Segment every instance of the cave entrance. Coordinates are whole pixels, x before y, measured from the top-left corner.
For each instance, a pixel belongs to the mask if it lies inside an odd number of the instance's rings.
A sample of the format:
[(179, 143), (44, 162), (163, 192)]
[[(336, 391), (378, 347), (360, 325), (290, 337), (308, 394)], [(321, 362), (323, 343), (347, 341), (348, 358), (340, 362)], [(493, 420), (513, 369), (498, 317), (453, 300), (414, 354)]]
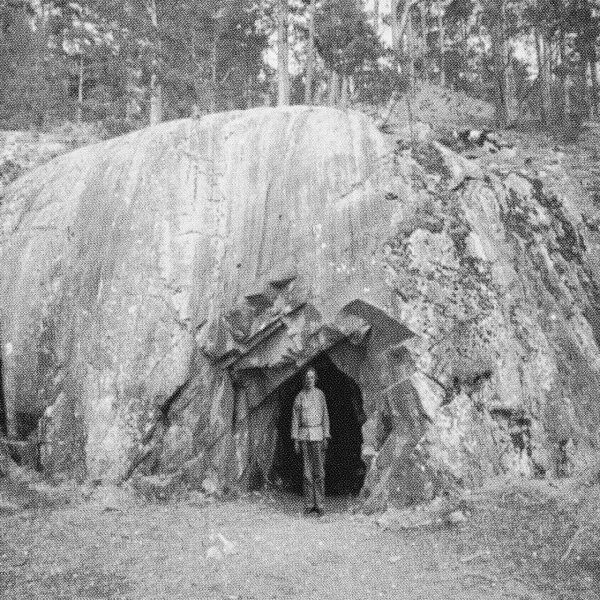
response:
[(362, 487), (366, 471), (365, 466), (361, 459), (361, 449), (363, 440), (361, 426), (365, 421), (360, 387), (353, 379), (337, 368), (329, 356), (324, 352), (313, 359), (271, 393), (266, 400), (279, 402), (278, 435), (271, 477), (272, 481), (278, 482), (281, 487), (297, 494), (302, 494), (302, 457), (296, 454), (290, 437), (293, 400), (303, 387), (303, 377), (307, 368), (311, 366), (316, 369), (318, 376), (317, 386), (325, 393), (330, 420), (331, 439), (327, 450), (325, 468), (326, 472), (325, 491), (328, 496), (358, 494)]

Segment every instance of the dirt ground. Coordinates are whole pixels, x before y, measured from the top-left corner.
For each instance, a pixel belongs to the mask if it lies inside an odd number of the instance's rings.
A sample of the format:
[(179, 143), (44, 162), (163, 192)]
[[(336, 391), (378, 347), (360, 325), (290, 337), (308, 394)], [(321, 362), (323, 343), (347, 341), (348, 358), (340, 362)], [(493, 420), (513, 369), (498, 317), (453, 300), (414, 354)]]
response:
[[(256, 494), (228, 501), (211, 501), (199, 496), (169, 503), (128, 503), (118, 499), (81, 501), (51, 508), (33, 505), (11, 516), (0, 516), (0, 599), (99, 599), (318, 599), (503, 600), (598, 600), (600, 587), (598, 564), (584, 566), (574, 561), (556, 562), (568, 540), (571, 525), (564, 520), (564, 538), (556, 539), (556, 548), (547, 547), (542, 527), (562, 518), (536, 503), (534, 515), (529, 504), (513, 497), (481, 505), (460, 525), (393, 531), (383, 530), (375, 517), (352, 512), (352, 500), (329, 498), (325, 517), (303, 516), (300, 497)], [(539, 552), (531, 550), (539, 542)]]

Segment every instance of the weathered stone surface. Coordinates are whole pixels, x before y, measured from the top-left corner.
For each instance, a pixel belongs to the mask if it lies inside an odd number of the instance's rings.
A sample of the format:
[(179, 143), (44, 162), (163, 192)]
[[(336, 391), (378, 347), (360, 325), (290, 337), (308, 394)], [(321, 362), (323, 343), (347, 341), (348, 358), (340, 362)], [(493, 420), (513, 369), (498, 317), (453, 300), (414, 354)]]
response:
[(445, 525), (457, 525), (466, 521), (466, 517), (463, 511), (459, 509), (457, 503), (441, 497), (437, 497), (429, 502), (413, 508), (399, 509), (394, 507), (390, 507), (377, 518), (376, 522), (383, 529), (395, 531), (425, 527)]
[(403, 322), (419, 335), (410, 344), (417, 368), (413, 381), (433, 424), (426, 436), (426, 447), (463, 483), (475, 486), (488, 476), (508, 471), (526, 476), (554, 472), (564, 445), (570, 441), (583, 452), (598, 444), (596, 433), (600, 416), (596, 400), (600, 391), (596, 319), (598, 274), (595, 258), (597, 245), (595, 235), (583, 229), (581, 211), (566, 193), (542, 187), (540, 180), (512, 172), (488, 172), (481, 178), (474, 172), (457, 188), (443, 181), (444, 174), (456, 171), (445, 164), (459, 162), (446, 151), (441, 162), (432, 161), (430, 148), (415, 154), (427, 174), (414, 179), (413, 194), (400, 210), (398, 234), (387, 252)]
[(62, 127), (51, 132), (45, 133), (30, 131), (0, 131), (0, 193), (13, 181), (26, 172), (59, 155), (63, 154), (83, 145), (101, 140), (101, 132), (96, 130), (93, 125), (82, 125), (67, 124)]
[(5, 499), (0, 496), (0, 516), (11, 516), (19, 512), (20, 508), (18, 505)]
[(555, 470), (568, 443), (572, 454), (598, 446), (600, 376), (598, 278), (600, 240), (586, 229), (576, 206), (520, 174), (479, 166), (432, 142), (402, 153), (363, 115), (323, 108), (294, 107), (219, 114), (196, 121), (172, 122), (64, 156), (25, 176), (8, 189), (0, 207), (0, 308), (4, 388), (9, 429), (15, 435), (24, 414), (39, 417), (52, 405), (44, 430), (49, 444), (43, 466), (49, 472), (112, 481), (170, 473), (197, 489), (208, 479), (222, 489), (270, 473), (277, 440), (278, 405), (262, 401), (317, 353), (326, 352), (336, 366), (359, 385), (362, 393), (363, 457), (369, 468), (362, 497), (374, 508), (432, 499), (447, 480), (473, 486), (504, 470), (527, 475)]
[(17, 468), (17, 466), (11, 458), (10, 459), (8, 448), (4, 444), (0, 442), (0, 477), (6, 477), (12, 474)]
[(170, 499), (181, 491), (181, 477), (176, 472), (175, 474), (149, 475), (148, 476), (138, 475), (134, 476), (131, 481), (133, 488), (147, 500), (154, 501), (154, 500), (165, 501)]
[[(44, 466), (46, 470), (117, 481), (130, 475), (132, 466), (146, 471), (182, 469), (192, 477), (191, 464), (202, 467), (192, 478), (201, 482), (214, 471), (227, 480), (245, 469), (238, 459), (244, 456), (231, 430), (235, 405), (229, 369), (295, 367), (313, 354), (342, 340), (348, 332), (335, 327), (335, 319), (346, 304), (357, 299), (389, 309), (387, 288), (375, 258), (388, 234), (396, 202), (380, 196), (389, 148), (365, 116), (322, 109), (292, 108), (217, 115), (198, 121), (172, 122), (59, 158), (18, 181), (3, 198), (0, 219), (2, 335), (4, 383), (9, 425), (15, 434), (20, 414), (41, 415), (48, 406), (54, 406), (44, 428), (50, 443)], [(350, 327), (357, 341), (372, 326)], [(154, 428), (159, 412), (166, 418), (167, 427)]]
[(133, 488), (130, 486), (101, 485), (87, 492), (84, 497), (92, 507), (102, 512), (125, 511), (140, 504), (139, 500), (136, 497)]

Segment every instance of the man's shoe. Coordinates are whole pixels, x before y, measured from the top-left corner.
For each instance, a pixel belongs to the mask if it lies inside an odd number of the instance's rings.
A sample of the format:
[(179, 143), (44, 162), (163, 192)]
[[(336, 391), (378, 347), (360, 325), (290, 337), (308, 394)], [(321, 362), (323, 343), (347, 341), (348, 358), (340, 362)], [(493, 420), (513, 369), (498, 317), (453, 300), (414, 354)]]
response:
[(314, 508), (304, 508), (304, 515), (307, 516), (311, 513), (313, 512)]
[(325, 512), (323, 508), (317, 508), (316, 511), (318, 516), (320, 517), (324, 516)]

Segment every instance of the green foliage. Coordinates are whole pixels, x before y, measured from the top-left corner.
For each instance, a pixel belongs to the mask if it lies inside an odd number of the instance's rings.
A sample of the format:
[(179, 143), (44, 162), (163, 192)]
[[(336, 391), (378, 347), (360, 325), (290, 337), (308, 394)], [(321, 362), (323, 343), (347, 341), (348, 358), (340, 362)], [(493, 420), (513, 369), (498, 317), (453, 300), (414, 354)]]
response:
[(357, 0), (323, 0), (318, 6), (315, 21), (316, 38), (315, 43), (317, 51), (324, 63), (326, 69), (337, 72), (341, 77), (353, 77), (353, 99), (359, 102), (377, 104), (387, 101), (392, 90), (406, 90), (406, 76), (392, 67), (393, 59), (390, 51), (386, 50), (369, 22), (369, 17)]
[(43, 0), (44, 11), (17, 1), (5, 2), (0, 1), (0, 76), (8, 84), (0, 89), (0, 119), (4, 127), (41, 127), (58, 121), (83, 119), (104, 122), (107, 130), (120, 133), (147, 123), (152, 85), (161, 87), (165, 118), (173, 118), (217, 110), (246, 107), (262, 102), (261, 95), (265, 90), (263, 54), (268, 42), (257, 4), (251, 0), (155, 0), (79, 0)]
[[(67, 120), (103, 122), (109, 131), (122, 132), (148, 124), (151, 104), (160, 97), (164, 118), (175, 118), (274, 102), (277, 74), (270, 50), (276, 45), (276, 0), (0, 0), (0, 126), (7, 128), (44, 127)], [(384, 44), (361, 0), (317, 0), (315, 20), (315, 44), (318, 56), (314, 64), (313, 85), (317, 101), (334, 100), (342, 94), (329, 92), (339, 79), (344, 101), (378, 104), (388, 101), (393, 91), (409, 89), (418, 80), (438, 82), (505, 108), (512, 102), (520, 111), (545, 116), (557, 113), (565, 123), (600, 116), (600, 84), (596, 75), (600, 29), (600, 0), (417, 0), (409, 15), (412, 43), (405, 39), (396, 54)], [(291, 94), (294, 102), (304, 101), (308, 46), (309, 0), (287, 0), (290, 14)], [(549, 48), (543, 56), (552, 56), (548, 90), (536, 78), (535, 39)], [(517, 59), (514, 48), (529, 43), (530, 60)], [(539, 106), (544, 93), (555, 109)]]
[(2, 2), (0, 6), (0, 79), (3, 83), (0, 87), (0, 122), (6, 128), (12, 129), (31, 125), (42, 126), (51, 116), (59, 116), (61, 93), (56, 84), (60, 77), (61, 66), (48, 52), (45, 36), (32, 29), (33, 8), (26, 2)]
[(345, 76), (351, 75), (362, 68), (367, 63), (372, 64), (382, 55), (382, 48), (372, 28), (367, 21), (367, 15), (361, 9), (356, 0), (323, 0), (315, 18), (316, 34), (316, 46), (327, 67)]

